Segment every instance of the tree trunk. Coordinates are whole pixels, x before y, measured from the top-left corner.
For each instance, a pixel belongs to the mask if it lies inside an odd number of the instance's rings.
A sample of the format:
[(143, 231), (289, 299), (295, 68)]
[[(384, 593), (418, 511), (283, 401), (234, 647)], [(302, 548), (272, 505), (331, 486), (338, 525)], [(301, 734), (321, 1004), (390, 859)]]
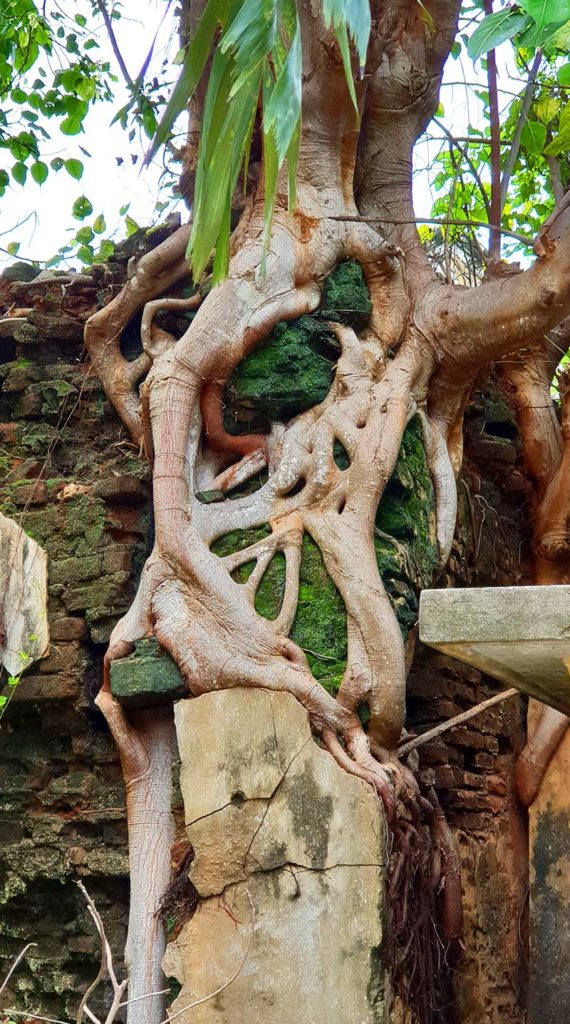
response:
[[(401, 630), (380, 574), (374, 542), (376, 512), (395, 466), (406, 426), (418, 411), (435, 498), (439, 570), (446, 564), (454, 531), (457, 505), (456, 475), (461, 465), (463, 413), (475, 375), (493, 360), (532, 343), (561, 320), (570, 304), (570, 239), (563, 210), (544, 227), (531, 270), (466, 291), (442, 283), (428, 264), (413, 224), (394, 229), (388, 222), (412, 219), (411, 150), (436, 108), (443, 65), (456, 34), (460, 2), (429, 0), (420, 6), (400, 0), (373, 6), (374, 24), (365, 77), (356, 87), (363, 120), (357, 124), (338, 47), (312, 2), (299, 3), (304, 60), (303, 115), (295, 210), (287, 210), (285, 179), (280, 182), (271, 245), (263, 274), (263, 189), (251, 195), (233, 236), (229, 277), (206, 295), (178, 301), (198, 307), (190, 326), (178, 340), (153, 322), (156, 313), (174, 302), (163, 293), (184, 276), (185, 227), (143, 260), (121, 297), (87, 323), (86, 342), (105, 389), (134, 437), (153, 459), (156, 540), (132, 607), (112, 635), (106, 663), (130, 653), (136, 640), (154, 635), (177, 662), (190, 696), (236, 686), (290, 691), (308, 711), (313, 729), (340, 766), (374, 786), (393, 831), (392, 888), (394, 934), (413, 924), (409, 895), (414, 861), (423, 863), (426, 891), (441, 891), (442, 935), (447, 944), (460, 940), (461, 916), (457, 855), (433, 791), (422, 789), (413, 775), (414, 762), (397, 757), (405, 719), (406, 654)], [(280, 324), (318, 311), (324, 281), (341, 261), (359, 262), (373, 303), (369, 325), (359, 331), (346, 324), (331, 324), (340, 353), (332, 386), (322, 401), (296, 416), (273, 422), (268, 433), (230, 436), (224, 423), (224, 389), (235, 368)], [(335, 697), (317, 683), (304, 650), (290, 636), (298, 606), (302, 544), (307, 535), (318, 548), (346, 609), (348, 648), (346, 668)], [(149, 836), (137, 817), (154, 792), (132, 785), (129, 805), (133, 883), (132, 936), (149, 927), (166, 874), (163, 838), (158, 872), (141, 851)], [(284, 597), (275, 620), (258, 614), (255, 601), (266, 571), (277, 554), (285, 558)], [(142, 336), (144, 355), (128, 364), (120, 354), (120, 330), (145, 303)], [(233, 531), (265, 531), (244, 549), (217, 556), (213, 545)], [(134, 982), (138, 996), (152, 991), (157, 978), (150, 953)], [(148, 749), (152, 773), (165, 773), (166, 726), (156, 754)], [(151, 1000), (146, 1024), (159, 1024), (159, 1002)], [(268, 476), (258, 489), (242, 488), (262, 471)], [(235, 575), (246, 564), (255, 566), (245, 585)], [(126, 779), (139, 778), (139, 773), (124, 755)], [(348, 462), (342, 469), (334, 455), (340, 443)], [(165, 781), (158, 810), (167, 817)], [(140, 738), (145, 749), (152, 738), (146, 727)], [(566, 494), (557, 489), (555, 503), (565, 506)], [(129, 939), (130, 967), (134, 970), (134, 940)], [(207, 493), (222, 500), (204, 504)]]

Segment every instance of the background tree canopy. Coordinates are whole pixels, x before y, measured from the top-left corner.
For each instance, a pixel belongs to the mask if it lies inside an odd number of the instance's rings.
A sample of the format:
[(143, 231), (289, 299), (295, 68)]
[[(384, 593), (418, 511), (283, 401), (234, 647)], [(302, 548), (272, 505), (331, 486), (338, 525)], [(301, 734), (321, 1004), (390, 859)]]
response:
[[(202, 136), (194, 206), (195, 225), (191, 245), (196, 275), (202, 271), (211, 249), (219, 243), (216, 272), (222, 274), (226, 265), (231, 195), (250, 144), (257, 106), (262, 108), (268, 231), (279, 169), (285, 160), (289, 168), (291, 202), (294, 198), (295, 162), (301, 104), (301, 48), (294, 0), (209, 1), (193, 35), (174, 56), (182, 71), (174, 88), (175, 67), (154, 54), (156, 34), (149, 33), (148, 51), (134, 78), (128, 71), (128, 46), (123, 54), (118, 38), (126, 38), (123, 5), (77, 0), (63, 11), (54, 3), (38, 5), (31, 0), (7, 0), (0, 12), (0, 147), (4, 152), (0, 174), (0, 197), (7, 211), (11, 194), (31, 180), (43, 185), (50, 175), (63, 173), (80, 182), (86, 161), (98, 158), (95, 150), (83, 147), (85, 120), (93, 104), (108, 104), (110, 117), (125, 129), (125, 147), (143, 152), (150, 139), (149, 159), (163, 147), (165, 163), (158, 213), (175, 203), (175, 163), (181, 140), (175, 121), (201, 83), (207, 82), (207, 109)], [(501, 223), (502, 228), (531, 238), (568, 185), (570, 130), (570, 0), (526, 0), (517, 5), (493, 4), (468, 0), (463, 5), (459, 32), (449, 59), (473, 96), (475, 115), (459, 139), (450, 133), (443, 104), (418, 147), (431, 137), (426, 178), (436, 197), (429, 215), (437, 220)], [(479, 228), (448, 224), (421, 226), (420, 234), (446, 274), (474, 280), (482, 271), (486, 238)], [(95, 197), (78, 194), (70, 217), (80, 225), (55, 259), (104, 260), (112, 252), (114, 232), (130, 233), (138, 227), (124, 208), (122, 226), (106, 224)], [(348, 88), (365, 57), (370, 26), (369, 2), (324, 1), (325, 20), (334, 25), (346, 66)], [(527, 254), (529, 246), (508, 234), (503, 236), (503, 254)], [(118, 108), (114, 97), (119, 79), (128, 87), (129, 101)], [(176, 28), (172, 4), (165, 2), (162, 18)], [(220, 40), (212, 66), (205, 67), (213, 37)], [(499, 74), (492, 48), (501, 46)], [(19, 244), (11, 238), (6, 247), (15, 255)], [(354, 69), (350, 66), (352, 44), (355, 52)]]

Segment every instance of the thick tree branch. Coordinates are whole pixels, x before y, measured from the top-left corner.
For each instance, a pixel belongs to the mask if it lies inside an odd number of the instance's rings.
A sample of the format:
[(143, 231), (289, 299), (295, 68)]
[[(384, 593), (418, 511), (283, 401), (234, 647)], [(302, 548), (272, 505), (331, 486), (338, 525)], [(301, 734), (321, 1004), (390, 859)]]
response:
[(570, 208), (563, 204), (545, 224), (535, 243), (538, 257), (529, 270), (497, 278), (472, 289), (451, 288), (438, 282), (429, 288), (416, 312), (416, 321), (425, 336), (431, 338), (445, 366), (441, 372), (450, 380), (458, 379), (509, 353), (529, 345), (559, 324), (570, 311)]
[(423, 5), (411, 4), (406, 0), (394, 0), (381, 6), (379, 19), (375, 27), (372, 45), (382, 56), (368, 88), (360, 138), (356, 182), (356, 196), (359, 209), (363, 215), (407, 222), (395, 230), (387, 229), (386, 235), (403, 249), (410, 268), (415, 268), (414, 281), (419, 288), (434, 275), (415, 229), (412, 195), (412, 148), (437, 109), (443, 67), (455, 38), (460, 7), (460, 0), (429, 0)]

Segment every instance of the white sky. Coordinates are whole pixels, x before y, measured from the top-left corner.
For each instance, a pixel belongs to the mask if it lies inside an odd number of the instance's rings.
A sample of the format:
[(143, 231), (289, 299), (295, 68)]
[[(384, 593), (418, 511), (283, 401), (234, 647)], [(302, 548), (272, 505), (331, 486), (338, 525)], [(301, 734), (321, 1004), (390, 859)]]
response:
[[(42, 158), (48, 162), (56, 156), (80, 158), (86, 168), (80, 182), (73, 180), (65, 170), (50, 174), (42, 187), (34, 183), (29, 175), (24, 189), (14, 183), (1, 201), (3, 216), (0, 232), (0, 247), (17, 240), (20, 244), (19, 256), (12, 257), (0, 252), (0, 264), (12, 262), (20, 256), (45, 261), (59, 249), (82, 224), (72, 219), (70, 206), (82, 192), (93, 203), (93, 217), (103, 213), (107, 225), (106, 238), (114, 234), (117, 241), (125, 235), (124, 220), (118, 213), (123, 204), (130, 203), (129, 214), (138, 224), (147, 225), (156, 220), (155, 203), (166, 198), (164, 191), (160, 196), (161, 155), (141, 174), (138, 170), (147, 140), (136, 137), (131, 144), (119, 124), (109, 125), (114, 113), (128, 98), (101, 20), (93, 33), (102, 47), (97, 53), (109, 60), (118, 77), (115, 110), (109, 103), (96, 103), (87, 116), (84, 133), (66, 138), (52, 126), (52, 144), (47, 146)], [(148, 51), (164, 10), (164, 0), (122, 0), (122, 18), (114, 23), (118, 42), (131, 76), (135, 77)], [(461, 83), (478, 81), (486, 87), (480, 67), (475, 73), (471, 61), (450, 59), (447, 64), (441, 97), (445, 110), (445, 121), (449, 130), (458, 135), (466, 135), (469, 123), (476, 126), (481, 117), (480, 104), (473, 92)], [(442, 143), (422, 141), (416, 151), (415, 203), (417, 216), (429, 216), (434, 197), (429, 187), (429, 167)], [(173, 19), (169, 13), (158, 35), (151, 71), (158, 69), (165, 58), (172, 59), (178, 50), (178, 42), (173, 30)], [(503, 89), (518, 93), (522, 84), (511, 80), (510, 46), (506, 45), (499, 50), (500, 85)], [(80, 145), (92, 155), (89, 159), (80, 152)], [(133, 166), (131, 153), (139, 157), (137, 164)], [(432, 134), (442, 136), (435, 125)], [(16, 226), (27, 216), (26, 224)], [(506, 103), (510, 97), (506, 94), (502, 97)], [(76, 8), (68, 5), (67, 13)]]

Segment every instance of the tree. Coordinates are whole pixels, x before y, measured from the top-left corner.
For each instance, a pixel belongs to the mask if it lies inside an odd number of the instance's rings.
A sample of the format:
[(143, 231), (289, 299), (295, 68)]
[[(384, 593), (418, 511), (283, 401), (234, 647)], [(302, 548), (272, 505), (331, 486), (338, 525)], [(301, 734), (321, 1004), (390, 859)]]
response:
[[(110, 696), (110, 664), (130, 653), (136, 640), (153, 635), (175, 659), (191, 695), (235, 685), (289, 690), (307, 709), (314, 731), (342, 767), (375, 787), (397, 839), (392, 868), (395, 895), (409, 881), (405, 868), (427, 841), (439, 855), (443, 884), (442, 933), (448, 944), (460, 938), (461, 912), (456, 852), (433, 792), (421, 792), (410, 759), (397, 756), (405, 725), (406, 647), (381, 579), (372, 538), (376, 511), (396, 462), (406, 426), (417, 413), (436, 497), (438, 568), (446, 564), (456, 523), (456, 477), (461, 464), (463, 414), (475, 379), (492, 365), (517, 406), (526, 462), (536, 489), (535, 549), (537, 582), (566, 582), (568, 570), (568, 387), (564, 371), (554, 400), (550, 388), (568, 344), (565, 318), (570, 311), (570, 232), (565, 192), (566, 66), (558, 67), (566, 44), (558, 35), (570, 19), (567, 0), (524, 0), (517, 9), (483, 5), (487, 15), (470, 38), (474, 60), (487, 52), (489, 139), (477, 152), (452, 140), (442, 171), (443, 250), (438, 255), (446, 275), (437, 274), (417, 233), (412, 200), (412, 149), (437, 111), (443, 65), (458, 42), (459, 0), (359, 2), (292, 0), (211, 0), (182, 8), (185, 65), (156, 141), (166, 140), (175, 116), (190, 102), (191, 120), (181, 183), (192, 200), (193, 220), (141, 259), (122, 292), (86, 324), (86, 343), (93, 366), (130, 434), (152, 460), (156, 538), (135, 601), (112, 635), (99, 702), (119, 746), (128, 793), (132, 876), (131, 923), (128, 950), (132, 999), (159, 990), (162, 941), (155, 912), (170, 873), (170, 711), (129, 717)], [(339, 354), (334, 383), (323, 402), (264, 433), (230, 434), (223, 420), (223, 390), (233, 370), (277, 325), (319, 309), (323, 280), (348, 259), (361, 265), (373, 309), (366, 330), (331, 323)], [(297, 605), (302, 541), (310, 534), (347, 609), (348, 665), (335, 697), (317, 684), (304, 651), (289, 638)], [(534, 264), (523, 271), (500, 261), (502, 219), (526, 227), (525, 197), (538, 168), (558, 202), (536, 236)], [(471, 289), (452, 284), (449, 228), (459, 219), (491, 224), (485, 279)], [(494, 46), (512, 37), (520, 69), (530, 61), (524, 89), (506, 122), (514, 156), (501, 159)], [(543, 764), (567, 721), (547, 711), (521, 762), (521, 792), (530, 800)], [(278, 552), (287, 560), (285, 594), (278, 617), (270, 622), (255, 611), (255, 595), (267, 567)], [(211, 550), (214, 541), (236, 529), (269, 527), (254, 544), (221, 558)], [(140, 311), (143, 353), (131, 363), (121, 354), (120, 333)], [(191, 324), (178, 340), (159, 323), (159, 313), (192, 310)], [(153, 1024), (163, 1018), (160, 995), (137, 1006), (137, 1019)], [(250, 561), (256, 564), (245, 588), (231, 574)], [(235, 497), (237, 489), (262, 472), (263, 485)], [(179, 287), (189, 281), (188, 248), (195, 286), (185, 296)], [(347, 463), (338, 465), (339, 444)]]

